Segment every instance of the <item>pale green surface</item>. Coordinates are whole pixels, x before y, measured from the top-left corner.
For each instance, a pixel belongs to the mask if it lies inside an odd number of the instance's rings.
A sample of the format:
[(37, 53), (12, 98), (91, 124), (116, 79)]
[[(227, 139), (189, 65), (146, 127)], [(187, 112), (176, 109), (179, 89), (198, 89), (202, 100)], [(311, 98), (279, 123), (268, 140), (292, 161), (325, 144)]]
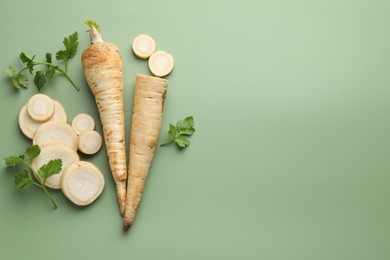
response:
[[(61, 47), (62, 38), (77, 30), (80, 36), (80, 48), (76, 58), (69, 63), (70, 72), (83, 88), (78, 94), (62, 77), (56, 78), (43, 92), (62, 102), (68, 111), (70, 119), (82, 111), (97, 117), (97, 109), (82, 74), (80, 60), (81, 50), (89, 45), (84, 20), (94, 18), (101, 24), (104, 39), (118, 45), (123, 57), (125, 77), (126, 127), (129, 132), (135, 73), (148, 73), (146, 62), (136, 59), (130, 52), (131, 41), (139, 33), (150, 34), (156, 40), (157, 48), (171, 52), (176, 62), (175, 70), (168, 78), (170, 82), (160, 142), (165, 141), (168, 123), (191, 114), (195, 117), (197, 130), (188, 149), (181, 152), (173, 147), (158, 148), (135, 224), (129, 233), (123, 234), (113, 185), (104, 151), (88, 158), (104, 172), (106, 183), (105, 191), (96, 203), (86, 208), (76, 208), (59, 192), (53, 192), (60, 208), (54, 211), (42, 192), (32, 187), (19, 191), (13, 187), (13, 173), (1, 167), (0, 183), (0, 259), (128, 259), (187, 259), (348, 260), (390, 260), (390, 72), (390, 2), (386, 0), (322, 0), (234, 1), (118, 1), (20, 1), (2, 0), (0, 11), (1, 57), (0, 68), (18, 64), (17, 57), (21, 50), (43, 57), (46, 51), (55, 51)], [(32, 86), (28, 91), (14, 92), (4, 75), (0, 77), (1, 93), (0, 98), (2, 123), (0, 157), (21, 152), (30, 143), (18, 130), (16, 117), (19, 109), (36, 91)]]

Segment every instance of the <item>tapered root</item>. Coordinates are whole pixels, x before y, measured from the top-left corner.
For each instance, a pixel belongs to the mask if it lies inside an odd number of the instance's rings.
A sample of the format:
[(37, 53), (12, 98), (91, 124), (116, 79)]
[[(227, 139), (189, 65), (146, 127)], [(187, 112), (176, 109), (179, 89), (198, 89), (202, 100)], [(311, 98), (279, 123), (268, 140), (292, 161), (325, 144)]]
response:
[(146, 179), (152, 162), (159, 135), (160, 130), (165, 99), (168, 84), (167, 80), (156, 77), (141, 75), (137, 75), (136, 79), (135, 90), (130, 138), (130, 147), (128, 173), (127, 187), (126, 206), (123, 226), (124, 232), (130, 228), (134, 221), (144, 188)]

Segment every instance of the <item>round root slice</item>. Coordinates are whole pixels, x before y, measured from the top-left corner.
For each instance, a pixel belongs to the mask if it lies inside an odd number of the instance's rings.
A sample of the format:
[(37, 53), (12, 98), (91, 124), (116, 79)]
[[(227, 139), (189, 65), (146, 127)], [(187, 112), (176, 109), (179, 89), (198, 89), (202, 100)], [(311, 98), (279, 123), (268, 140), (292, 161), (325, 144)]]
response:
[(74, 130), (77, 134), (80, 134), (88, 130), (94, 130), (95, 126), (95, 122), (93, 118), (90, 115), (82, 113), (74, 117), (74, 118), (72, 121), (72, 126)]
[(56, 121), (60, 121), (66, 123), (67, 123), (68, 119), (68, 117), (65, 109), (61, 103), (56, 100), (52, 100), (52, 101), (54, 105), (54, 112), (52, 117), (50, 120)]
[(60, 172), (51, 176), (46, 179), (45, 185), (50, 188), (56, 189), (60, 189), (60, 184), (61, 176), (68, 165), (72, 163), (80, 160), (79, 156), (76, 151), (65, 145), (60, 143), (52, 143), (52, 144), (41, 146), (41, 152), (39, 156), (32, 161), (32, 167), (36, 172), (42, 165), (46, 164), (51, 160), (58, 159), (62, 159), (62, 168)]
[(50, 121), (43, 124), (37, 129), (33, 138), (33, 144), (41, 145), (48, 144), (54, 142), (58, 142), (68, 146), (74, 150), (77, 150), (77, 135), (71, 126), (66, 123), (58, 121)]
[(81, 206), (85, 206), (90, 204), (96, 200), (102, 192), (105, 184), (104, 178), (102, 173), (96, 166), (89, 162), (83, 161), (78, 161), (80, 162), (75, 162), (66, 167), (61, 177), (61, 182), (60, 186), (62, 191), (67, 198), (75, 204)]
[(97, 153), (100, 149), (102, 145), (102, 138), (100, 134), (96, 131), (92, 130), (87, 130), (79, 135), (78, 140), (78, 148), (82, 153), (90, 155), (93, 154)]
[(173, 70), (174, 66), (174, 61), (172, 56), (168, 53), (164, 51), (155, 51), (150, 57), (148, 63), (150, 71), (156, 76), (161, 77), (163, 77), (167, 75)]
[(136, 36), (133, 41), (132, 43), (132, 47), (134, 54), (138, 57), (142, 59), (146, 59), (150, 57), (154, 52), (156, 48), (156, 46), (155, 42), (153, 38), (149, 36), (144, 34), (139, 34), (141, 35)]
[(33, 96), (32, 96), (28, 102), (27, 105), (27, 111), (31, 118), (37, 122), (45, 122), (49, 120), (53, 115), (54, 111), (54, 105), (51, 99), (51, 98), (46, 95), (42, 94), (37, 94)]
[(19, 113), (18, 120), (19, 126), (23, 134), (27, 137), (31, 139), (32, 139), (37, 129), (41, 124), (33, 120), (30, 116), (27, 111), (27, 104), (23, 106)]

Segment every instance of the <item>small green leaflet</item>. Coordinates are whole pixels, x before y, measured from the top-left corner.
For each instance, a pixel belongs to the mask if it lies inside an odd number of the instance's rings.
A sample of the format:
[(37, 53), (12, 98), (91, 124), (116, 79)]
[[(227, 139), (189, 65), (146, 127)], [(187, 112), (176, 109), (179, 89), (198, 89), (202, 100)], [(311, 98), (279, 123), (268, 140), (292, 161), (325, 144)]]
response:
[(17, 164), (21, 164), (25, 162), (23, 158), (16, 156), (8, 156), (10, 157), (5, 157), (4, 159), (6, 166), (16, 166)]
[(190, 143), (190, 141), (186, 138), (192, 135), (195, 131), (194, 125), (194, 121), (193, 116), (189, 116), (181, 120), (180, 120), (176, 123), (176, 127), (172, 124), (169, 125), (169, 129), (168, 134), (171, 139), (171, 140), (166, 143), (160, 145), (164, 146), (174, 142), (181, 148), (183, 148), (187, 147)]
[(177, 128), (172, 124), (170, 124), (169, 127), (168, 135), (173, 139), (174, 139), (174, 136), (175, 138), (177, 132)]
[(28, 185), (29, 184), (33, 184), (34, 182), (30, 175), (29, 171), (25, 169), (22, 173), (20, 173), (17, 175), (15, 177), (14, 183), (17, 188), (22, 188)]
[(34, 159), (39, 156), (39, 155), (41, 151), (40, 147), (37, 145), (33, 145), (29, 147), (28, 147), (25, 152), (24, 155), (24, 159), (25, 157), (28, 161), (32, 162), (31, 161)]
[(35, 57), (35, 54), (31, 59), (23, 52), (21, 52), (20, 56), (20, 60), (25, 64), (28, 69), (31, 75), (32, 73), (34, 69), (33, 69), (35, 65), (34, 61), (33, 61)]
[(61, 171), (62, 167), (62, 160), (60, 159), (54, 159), (56, 160), (51, 160), (46, 164), (40, 167), (40, 168), (38, 171), (39, 176), (44, 177), (42, 178), (47, 178), (53, 175), (53, 174), (57, 174)]
[(187, 138), (183, 136), (180, 136), (175, 138), (175, 142), (177, 143), (179, 147), (183, 148), (188, 146), (190, 143), (190, 142)]
[(65, 37), (63, 41), (64, 47), (65, 45), (65, 50), (61, 50), (56, 53), (56, 58), (59, 62), (59, 60), (64, 60), (65, 62), (69, 59), (75, 56), (79, 43), (78, 38), (78, 34), (79, 33), (75, 32), (72, 34), (68, 36), (70, 37)]
[(40, 91), (45, 84), (46, 83), (46, 79), (45, 72), (43, 71), (36, 71), (35, 77), (34, 78), (34, 82), (39, 91)]
[(180, 135), (185, 135), (189, 136), (193, 134), (195, 132), (194, 125), (194, 120), (192, 116), (188, 116), (190, 117), (187, 117), (183, 120), (179, 120), (176, 125), (176, 126), (178, 130)]
[[(48, 66), (47, 71), (46, 69), (45, 76), (50, 79), (51, 79), (55, 73), (55, 72), (58, 67), (56, 66)], [(46, 62), (51, 64), (52, 62), (52, 54), (50, 53), (46, 53)]]
[(3, 72), (10, 77), (15, 88), (19, 89), (20, 87), (27, 88), (28, 86), (28, 77), (22, 74), (17, 72), (13, 66), (9, 66), (8, 69), (4, 70)]

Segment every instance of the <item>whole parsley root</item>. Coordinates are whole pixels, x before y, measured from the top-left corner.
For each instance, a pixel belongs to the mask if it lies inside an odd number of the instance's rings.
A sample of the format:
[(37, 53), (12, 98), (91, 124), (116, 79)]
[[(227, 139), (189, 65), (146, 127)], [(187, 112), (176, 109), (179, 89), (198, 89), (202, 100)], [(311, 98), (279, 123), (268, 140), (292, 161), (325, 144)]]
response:
[(93, 20), (89, 20), (85, 23), (90, 27), (90, 32), (91, 45), (82, 52), (82, 66), (86, 80), (94, 96), (99, 111), (110, 168), (116, 185), (117, 193), (121, 215), (123, 216), (125, 208), (127, 171), (126, 162), (125, 139), (124, 107), (123, 86), (123, 74), (121, 57), (117, 46), (111, 43), (104, 42), (99, 32), (99, 26)]
[(138, 74), (136, 77), (132, 119), (130, 137), (130, 147), (127, 190), (126, 204), (123, 227), (126, 232), (131, 226), (134, 220), (141, 198), (150, 167), (152, 162), (160, 131), (165, 100), (168, 84), (167, 80), (157, 77), (142, 75)]
[(5, 164), (9, 167), (19, 165), (25, 166), (25, 169), (17, 175), (16, 174), (14, 183), (17, 188), (22, 188), (28, 185), (33, 185), (38, 187), (42, 189), (48, 197), (52, 204), (55, 209), (57, 209), (57, 205), (52, 196), (45, 186), (46, 179), (55, 174), (59, 173), (62, 168), (62, 160), (58, 159), (51, 160), (46, 164), (42, 165), (38, 170), (34, 170), (31, 163), (36, 158), (40, 155), (41, 151), (38, 145), (34, 145), (27, 148), (24, 154), (19, 156), (9, 156), (4, 158)]
[[(68, 60), (75, 56), (79, 44), (78, 39), (78, 33), (74, 31), (74, 33), (64, 38), (63, 42), (65, 49), (61, 50), (56, 53), (56, 61), (63, 61), (65, 67), (63, 68), (53, 63), (51, 53), (46, 53), (46, 60), (41, 62), (35, 61), (35, 55), (31, 57), (28, 56), (23, 52), (20, 53), (19, 57), (22, 63), (26, 66), (19, 70), (16, 70), (13, 66), (9, 66), (4, 72), (6, 74), (11, 78), (14, 87), (18, 89), (23, 88), (27, 88), (29, 84), (29, 78), (23, 73), (27, 70), (31, 75), (34, 75), (34, 82), (39, 92), (47, 82), (50, 79), (58, 72), (64, 75), (78, 92), (80, 89), (79, 87), (69, 75), (67, 69)], [(43, 70), (35, 70), (37, 66), (43, 67)]]

